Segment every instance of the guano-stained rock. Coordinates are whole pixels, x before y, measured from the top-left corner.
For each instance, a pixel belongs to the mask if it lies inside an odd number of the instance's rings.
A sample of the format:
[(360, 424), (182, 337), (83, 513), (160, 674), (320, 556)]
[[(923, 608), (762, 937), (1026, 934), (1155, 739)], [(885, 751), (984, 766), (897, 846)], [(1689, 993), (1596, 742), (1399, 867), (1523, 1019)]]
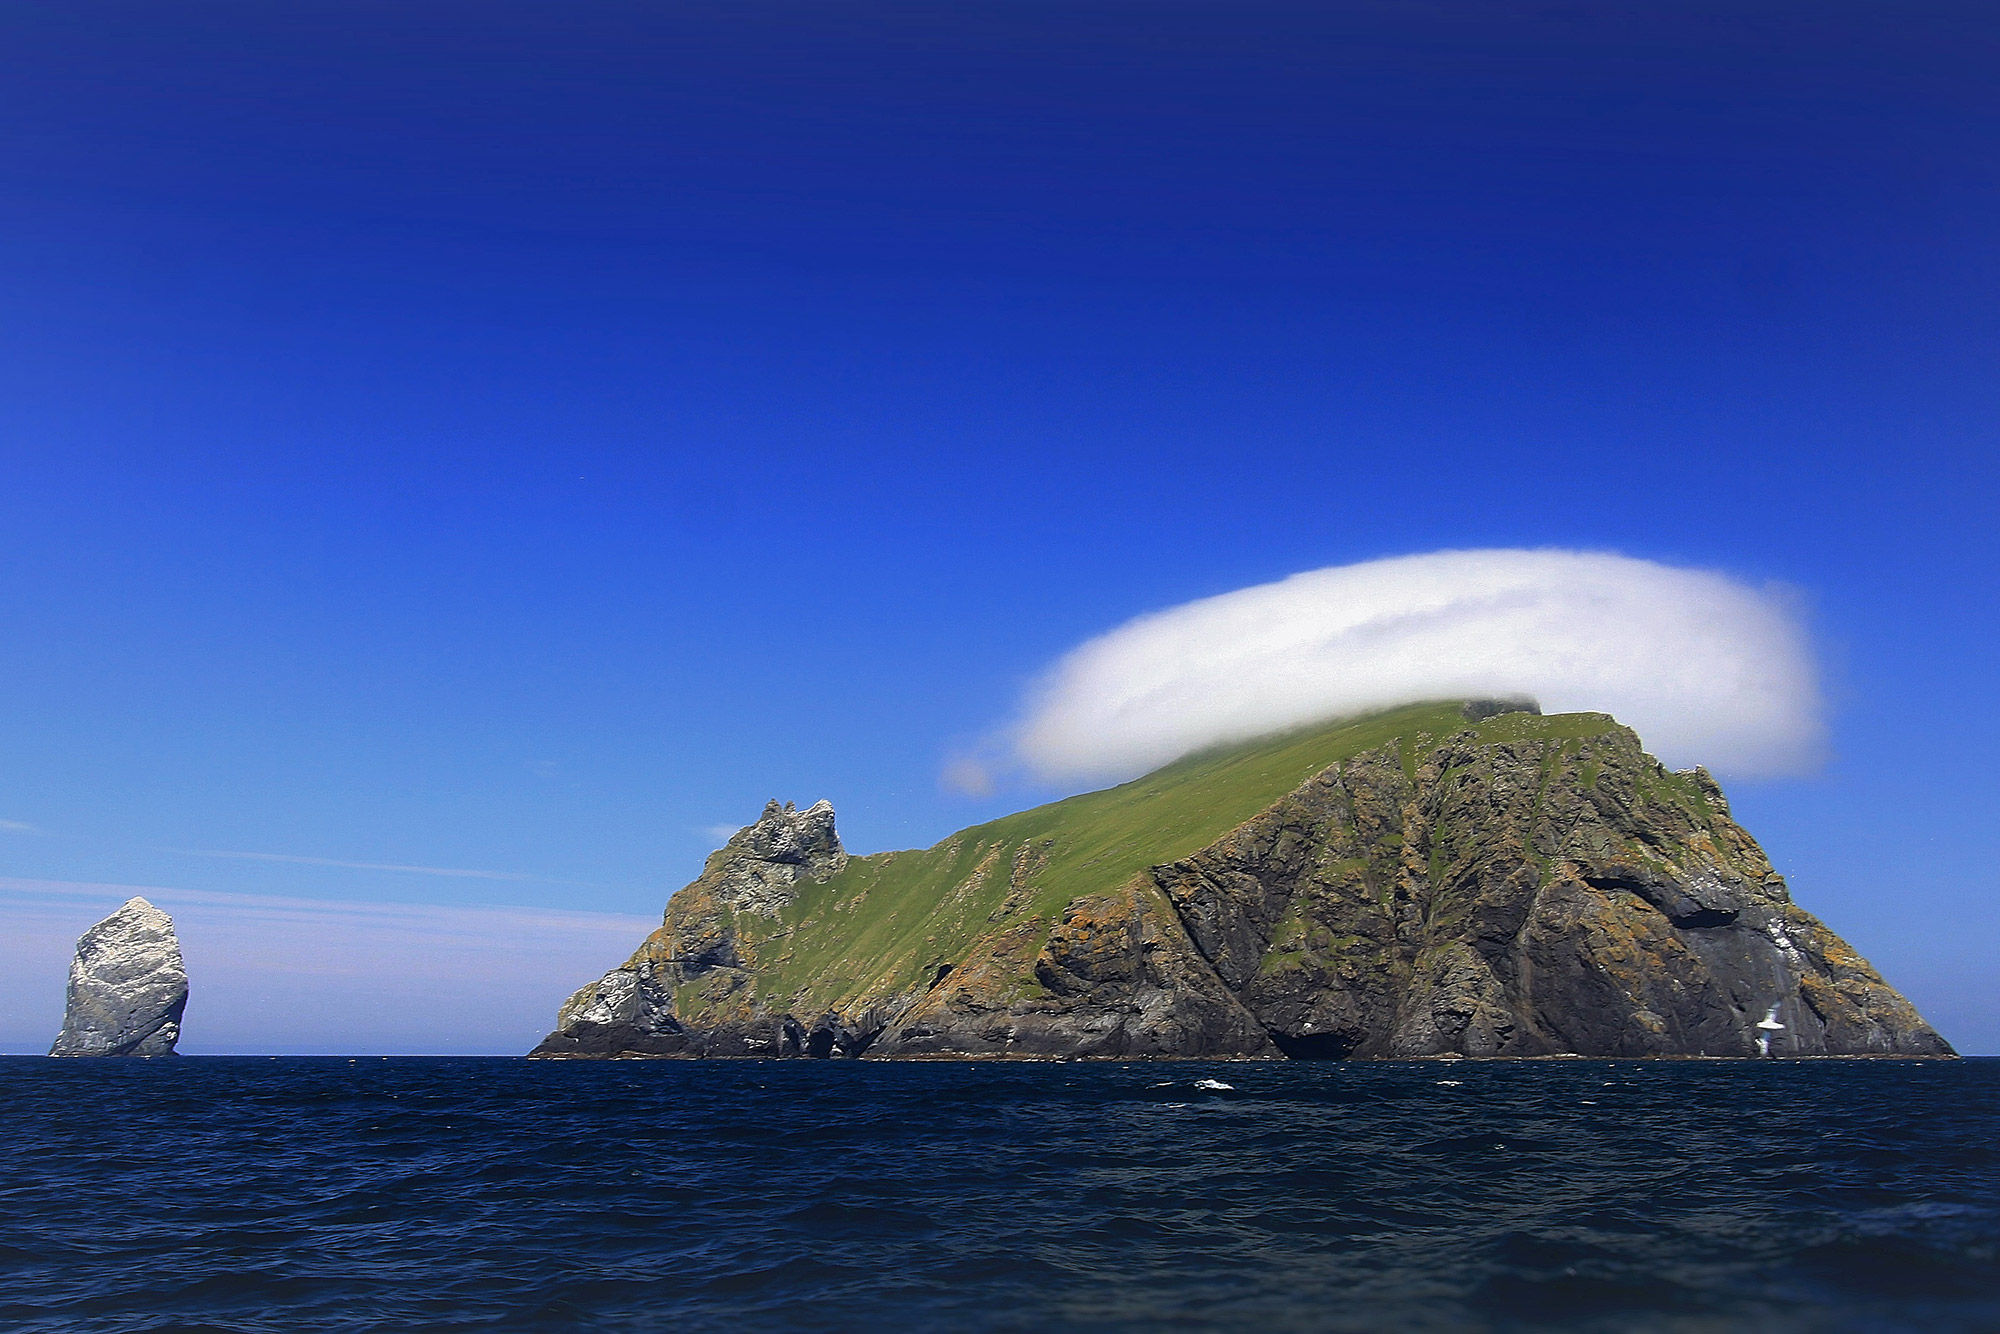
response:
[(50, 1052), (51, 1056), (174, 1056), (189, 990), (181, 951), (170, 917), (145, 899), (135, 896), (80, 937), (70, 971), (64, 1025)]

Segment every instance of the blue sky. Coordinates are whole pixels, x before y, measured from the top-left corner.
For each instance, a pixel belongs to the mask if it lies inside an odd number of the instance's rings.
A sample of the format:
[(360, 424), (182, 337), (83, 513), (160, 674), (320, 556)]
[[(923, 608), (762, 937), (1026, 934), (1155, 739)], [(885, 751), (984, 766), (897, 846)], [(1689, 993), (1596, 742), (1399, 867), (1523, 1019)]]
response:
[[(55, 940), (131, 885), (176, 895), (575, 913), (564, 949), (612, 964), (601, 917), (652, 918), (726, 826), (748, 821), (767, 797), (833, 800), (851, 848), (911, 846), (1052, 793), (1019, 785), (973, 801), (938, 783), (943, 760), (1013, 714), (1025, 685), (1073, 645), (1143, 612), (1329, 565), (1460, 546), (1604, 549), (1795, 589), (1826, 674), (1831, 759), (1814, 776), (1730, 784), (1737, 812), (1818, 911), (1967, 1051), (2000, 1051), (1996, 885), (1996, 410), (2000, 410), (2000, 20), (1983, 5), (997, 5), (26, 5), (0, 23), (0, 743), (0, 911), (19, 939)], [(463, 1014), (423, 1032), (355, 1021), (364, 1048), (510, 1049), (516, 1033)], [(45, 1046), (61, 996), (0, 996), (0, 1046)], [(349, 968), (324, 996), (382, 1010), (387, 982)], [(211, 1014), (213, 1044), (283, 1045)]]

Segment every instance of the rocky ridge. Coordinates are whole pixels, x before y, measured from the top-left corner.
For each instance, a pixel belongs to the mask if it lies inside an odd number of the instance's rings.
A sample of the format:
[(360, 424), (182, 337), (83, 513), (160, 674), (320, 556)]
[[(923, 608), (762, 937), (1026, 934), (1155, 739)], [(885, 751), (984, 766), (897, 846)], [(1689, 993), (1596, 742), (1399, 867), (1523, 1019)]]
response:
[(69, 976), (64, 1024), (50, 1051), (51, 1056), (174, 1056), (189, 990), (187, 976), (171, 917), (145, 899), (136, 896), (87, 931), (78, 941)]
[(1666, 772), (1633, 733), (1601, 715), (1550, 716), (1491, 706), (1422, 707), (1171, 767), (1134, 783), (968, 830), (927, 851), (848, 859), (824, 801), (804, 812), (772, 803), (671, 900), (663, 924), (628, 961), (572, 996), (536, 1056), (1220, 1057), (1951, 1055), (1951, 1049), (1857, 953), (1798, 905), (1706, 771)]

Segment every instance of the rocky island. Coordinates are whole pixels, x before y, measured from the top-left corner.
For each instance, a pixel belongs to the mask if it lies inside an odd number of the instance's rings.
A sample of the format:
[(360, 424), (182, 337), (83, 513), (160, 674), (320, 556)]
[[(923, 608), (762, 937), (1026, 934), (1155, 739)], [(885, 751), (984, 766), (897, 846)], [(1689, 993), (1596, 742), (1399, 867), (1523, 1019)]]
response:
[(573, 995), (534, 1054), (541, 1057), (1080, 1057), (1759, 1056), (1952, 1056), (1951, 1047), (1859, 955), (1798, 904), (1705, 770), (1670, 772), (1645, 752), (1636, 734), (1603, 714), (1540, 715), (1531, 705), (1418, 705), (1188, 757), (1140, 779), (969, 828), (926, 850), (849, 856), (839, 844), (832, 806), (769, 806), (668, 903), (664, 922), (626, 962)]
[(173, 1056), (189, 992), (187, 976), (171, 917), (142, 897), (134, 897), (86, 932), (78, 942), (70, 971), (63, 1028), (51, 1048), (51, 1056)]

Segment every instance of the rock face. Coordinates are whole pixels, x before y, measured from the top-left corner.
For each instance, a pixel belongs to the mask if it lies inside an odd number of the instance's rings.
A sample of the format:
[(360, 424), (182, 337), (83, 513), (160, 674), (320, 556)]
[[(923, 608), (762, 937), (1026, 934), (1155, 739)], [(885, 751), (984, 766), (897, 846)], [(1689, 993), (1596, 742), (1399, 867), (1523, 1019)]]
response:
[(171, 918), (144, 898), (134, 897), (80, 938), (70, 971), (64, 1025), (50, 1052), (51, 1056), (173, 1056), (188, 995), (188, 981)]
[(823, 879), (843, 868), (847, 859), (836, 835), (833, 806), (822, 800), (801, 813), (789, 803), (781, 808), (775, 800), (769, 802), (757, 822), (739, 831), (722, 850), (712, 856), (703, 878), (710, 882), (718, 902), (730, 910), (771, 915), (792, 901), (800, 878)]
[[(802, 814), (773, 805), (712, 858), (631, 960), (571, 998), (536, 1055), (1214, 1057), (1952, 1055), (1951, 1049), (1855, 951), (1799, 906), (1704, 770), (1670, 774), (1608, 717), (1432, 707), (1374, 723), (1166, 770), (1135, 783), (969, 830), (928, 851), (847, 859), (825, 802)], [(1277, 784), (1240, 819), (1227, 807), (1257, 783)], [(1137, 858), (1134, 871), (1101, 883), (1118, 857)], [(1299, 755), (1312, 757), (1299, 782), (1283, 776)]]
[[(802, 812), (772, 800), (755, 823), (742, 829), (708, 859), (702, 874), (672, 899), (664, 924), (627, 963), (576, 993), (559, 1011), (556, 1031), (535, 1051), (537, 1055), (697, 1054), (709, 1046), (703, 1035), (690, 1034), (675, 1012), (674, 991), (688, 980), (720, 972), (724, 977), (747, 973), (748, 965), (734, 926), (739, 915), (772, 919), (793, 902), (801, 880), (824, 880), (845, 867), (848, 858), (836, 835), (834, 807), (822, 800)], [(736, 1054), (753, 1054), (758, 1048), (753, 1044)]]

